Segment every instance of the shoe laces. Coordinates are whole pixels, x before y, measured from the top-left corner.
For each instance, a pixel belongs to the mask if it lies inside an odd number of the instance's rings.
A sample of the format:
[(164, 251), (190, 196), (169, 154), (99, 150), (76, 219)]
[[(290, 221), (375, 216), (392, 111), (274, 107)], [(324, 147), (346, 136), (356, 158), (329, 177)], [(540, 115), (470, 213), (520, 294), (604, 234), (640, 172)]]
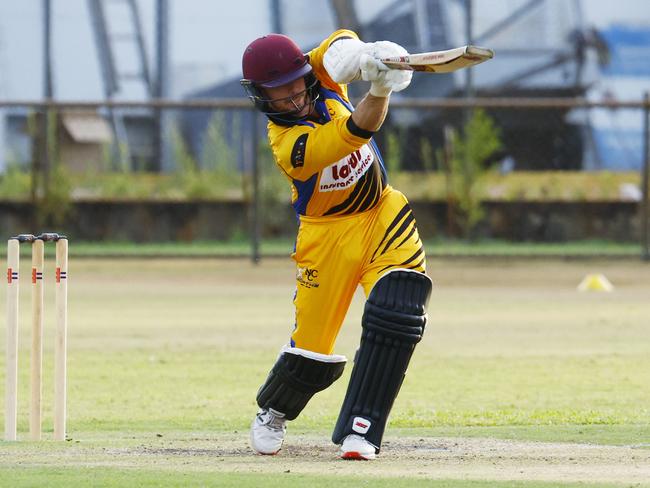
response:
[(282, 431), (284, 427), (286, 421), (283, 415), (279, 415), (275, 412), (271, 410), (266, 410), (258, 413), (258, 418), (261, 424), (273, 430)]
[(351, 434), (347, 436), (346, 437), (341, 445), (348, 443), (355, 442), (355, 441), (361, 443), (370, 445), (370, 444), (363, 436), (355, 434)]

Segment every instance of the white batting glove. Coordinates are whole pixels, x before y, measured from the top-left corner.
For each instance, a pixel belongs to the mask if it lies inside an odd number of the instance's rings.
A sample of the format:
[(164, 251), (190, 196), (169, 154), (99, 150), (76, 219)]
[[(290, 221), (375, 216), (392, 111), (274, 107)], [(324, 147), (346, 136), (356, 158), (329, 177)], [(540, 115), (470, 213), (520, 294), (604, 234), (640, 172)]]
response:
[(388, 97), (392, 91), (398, 92), (404, 89), (410, 84), (412, 76), (412, 71), (396, 70), (387, 70), (386, 66), (377, 59), (364, 53), (361, 58), (361, 68), (362, 80), (371, 81), (371, 86), (369, 92), (371, 95), (379, 97)]
[(346, 84), (356, 80), (360, 79), (360, 58), (363, 53), (373, 49), (372, 44), (365, 43), (357, 39), (342, 39), (335, 42), (328, 48), (323, 57), (323, 64), (330, 77), (337, 83)]
[(372, 43), (373, 48), (372, 53), (376, 58), (380, 59), (390, 57), (403, 56), (407, 56), (408, 52), (400, 45), (390, 41), (379, 41)]
[(362, 80), (371, 81), (370, 94), (377, 97), (386, 97), (390, 95), (392, 89), (387, 82), (386, 76), (389, 72), (383, 64), (372, 55), (362, 54), (360, 64)]
[(390, 85), (393, 92), (398, 92), (403, 90), (409, 86), (412, 79), (413, 71), (407, 70), (388, 70), (386, 77), (390, 81)]
[[(372, 54), (375, 58), (380, 59), (391, 57), (406, 56), (409, 54), (402, 46), (390, 41), (380, 41), (373, 43), (374, 47)], [(390, 86), (392, 91), (397, 92), (401, 91), (409, 86), (412, 78), (413, 72), (409, 70), (389, 70), (386, 76), (387, 82)], [(383, 66), (383, 63), (379, 63)]]
[(388, 70), (386, 66), (378, 60), (382, 58), (408, 55), (407, 51), (401, 46), (391, 41), (379, 41), (372, 43), (365, 43), (357, 39), (340, 39), (332, 44), (324, 54), (323, 65), (333, 81), (344, 84), (361, 79), (372, 82), (370, 93), (375, 96), (387, 97), (393, 91), (397, 92), (406, 88), (410, 83), (413, 72), (405, 70)]

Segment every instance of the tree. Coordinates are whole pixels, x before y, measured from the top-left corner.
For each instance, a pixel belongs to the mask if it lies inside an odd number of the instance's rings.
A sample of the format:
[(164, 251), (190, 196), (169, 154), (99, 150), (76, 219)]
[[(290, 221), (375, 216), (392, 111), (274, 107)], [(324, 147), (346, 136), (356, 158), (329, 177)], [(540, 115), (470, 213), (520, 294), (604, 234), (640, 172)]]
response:
[(450, 147), (446, 158), (449, 182), (448, 189), (450, 196), (449, 200), (456, 205), (456, 214), (464, 236), (471, 237), (476, 226), (485, 214), (481, 204), (480, 180), (491, 168), (490, 159), (502, 146), (499, 129), (483, 109), (477, 109), (464, 127), (461, 134), (453, 129), (450, 134)]

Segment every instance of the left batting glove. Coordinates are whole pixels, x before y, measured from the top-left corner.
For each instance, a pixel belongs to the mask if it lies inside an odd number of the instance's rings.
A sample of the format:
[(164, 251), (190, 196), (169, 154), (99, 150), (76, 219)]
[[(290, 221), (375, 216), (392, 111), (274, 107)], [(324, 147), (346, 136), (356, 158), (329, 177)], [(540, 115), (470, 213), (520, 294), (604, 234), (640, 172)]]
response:
[(372, 44), (365, 43), (357, 39), (338, 39), (328, 48), (323, 57), (323, 65), (330, 76), (336, 83), (345, 84), (360, 79), (360, 58), (363, 53), (372, 49)]

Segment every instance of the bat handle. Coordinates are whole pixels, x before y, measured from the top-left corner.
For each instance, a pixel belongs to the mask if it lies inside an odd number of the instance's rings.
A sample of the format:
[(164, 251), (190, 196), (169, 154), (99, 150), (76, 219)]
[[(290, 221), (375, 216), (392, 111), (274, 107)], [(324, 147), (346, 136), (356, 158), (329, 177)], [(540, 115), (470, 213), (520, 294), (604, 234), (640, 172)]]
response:
[(396, 61), (389, 59), (382, 59), (374, 58), (379, 62), (377, 63), (379, 71), (399, 70), (414, 71), (412, 67), (406, 64), (395, 65), (390, 67), (383, 63), (388, 62), (393, 63)]
[(385, 65), (382, 61), (382, 59), (376, 58), (375, 59), (377, 63), (377, 67), (379, 70), (380, 71), (388, 71), (391, 69)]

